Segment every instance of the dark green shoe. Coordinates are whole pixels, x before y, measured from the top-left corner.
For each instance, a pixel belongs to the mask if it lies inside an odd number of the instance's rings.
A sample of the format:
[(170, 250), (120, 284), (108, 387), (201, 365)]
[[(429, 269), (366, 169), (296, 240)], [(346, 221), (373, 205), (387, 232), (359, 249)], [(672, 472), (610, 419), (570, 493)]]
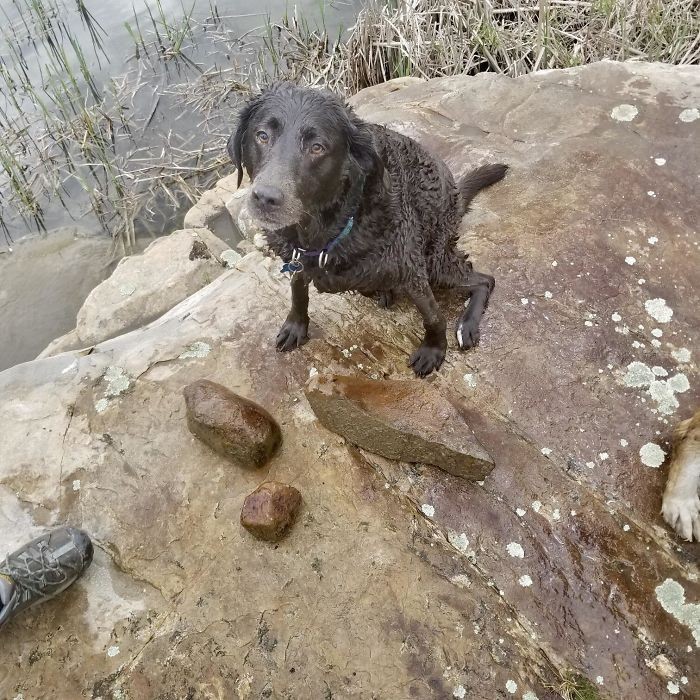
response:
[(5, 558), (0, 564), (0, 627), (22, 610), (32, 605), (43, 602), (60, 593), (77, 580), (91, 563), (93, 555), (93, 547), (89, 536), (82, 530), (70, 527), (61, 527), (50, 531), (33, 540)]

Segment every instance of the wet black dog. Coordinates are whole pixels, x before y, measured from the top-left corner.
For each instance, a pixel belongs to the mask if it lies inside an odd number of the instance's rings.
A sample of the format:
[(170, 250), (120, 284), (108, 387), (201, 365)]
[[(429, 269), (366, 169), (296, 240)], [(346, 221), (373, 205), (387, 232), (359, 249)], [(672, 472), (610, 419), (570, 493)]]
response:
[(457, 321), (456, 334), (460, 349), (472, 348), (479, 341), (479, 324), (494, 285), (494, 277), (474, 271), (470, 262), (456, 248), (460, 221), (476, 192), (502, 179), (508, 167), (504, 165), (486, 165), (470, 173), (457, 185), (447, 167), (412, 140), (391, 130), (359, 119), (340, 99), (330, 93), (281, 83), (258, 95), (244, 107), (237, 130), (230, 139), (227, 147), (241, 179), (244, 166), (253, 182), (247, 207), (266, 233), (268, 244), (286, 263), (284, 269), (292, 274), (292, 308), (276, 339), (278, 350), (292, 350), (308, 340), (308, 286), (311, 281), (320, 292), (355, 291), (379, 298), (381, 305), (390, 306), (395, 293), (406, 293), (422, 314), (426, 337), (409, 360), (417, 376), (425, 376), (442, 365), (447, 347), (446, 322), (432, 294), (434, 288), (455, 288), (471, 300)]

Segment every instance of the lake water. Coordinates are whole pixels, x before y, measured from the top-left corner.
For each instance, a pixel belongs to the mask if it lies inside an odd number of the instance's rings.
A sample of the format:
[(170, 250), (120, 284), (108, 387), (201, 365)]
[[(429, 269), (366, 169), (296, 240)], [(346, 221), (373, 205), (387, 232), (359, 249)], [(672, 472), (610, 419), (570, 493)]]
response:
[[(98, 92), (109, 88), (111, 81), (125, 75), (136, 88), (127, 107), (129, 117), (140, 112), (142, 125), (132, 137), (133, 163), (142, 153), (152, 157), (166, 141), (185, 151), (207, 146), (208, 134), (232, 128), (239, 99), (234, 93), (207, 116), (205, 129), (201, 112), (184, 105), (180, 94), (170, 94), (169, 85), (182, 85), (215, 67), (225, 72), (244, 71), (253, 54), (238, 48), (232, 37), (247, 36), (246, 42), (264, 33), (267, 16), (274, 22), (296, 7), (281, 0), (195, 0), (143, 0), (125, 1), (83, 0), (92, 20), (87, 24), (76, 10), (80, 0), (43, 0), (50, 21), (66, 20), (72, 37), (81, 48), (87, 68)], [(92, 212), (86, 193), (76, 177), (65, 177), (62, 194), (64, 202), (43, 200), (45, 233), (38, 234), (35, 226), (18, 216), (15, 208), (7, 207), (7, 191), (0, 190), (0, 206), (5, 199), (4, 220), (12, 240), (0, 235), (0, 370), (33, 358), (53, 339), (73, 328), (76, 313), (91, 288), (108, 274), (109, 239)], [(26, 23), (27, 0), (0, 0), (0, 19), (7, 35), (0, 39), (0, 56), (10, 69), (21, 63), (8, 49), (7, 30), (19, 43), (27, 77), (38, 86), (70, 78), (47, 74), (45, 66), (51, 50), (32, 23)], [(155, 61), (152, 66), (137, 59), (134, 36), (139, 32), (155, 45), (155, 32), (166, 34), (168, 24), (177, 29), (183, 16), (192, 14), (191, 31), (183, 34), (184, 60)], [(314, 24), (322, 24), (333, 34), (353, 24), (360, 1), (303, 0), (297, 4), (298, 12)], [(174, 209), (165, 195), (135, 220), (141, 249), (154, 236), (177, 229), (187, 206)], [(6, 93), (0, 90), (0, 116), (17, 114), (17, 107)], [(67, 38), (62, 36), (82, 90), (90, 95)], [(94, 47), (90, 26), (102, 45), (99, 50)], [(20, 111), (33, 109), (26, 102), (19, 105)], [(50, 99), (43, 102), (52, 108)]]

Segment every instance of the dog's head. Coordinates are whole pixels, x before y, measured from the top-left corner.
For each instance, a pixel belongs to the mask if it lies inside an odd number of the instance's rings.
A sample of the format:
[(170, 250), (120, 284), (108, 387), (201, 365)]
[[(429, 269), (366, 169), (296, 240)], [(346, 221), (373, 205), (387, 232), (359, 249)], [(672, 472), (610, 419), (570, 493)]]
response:
[(263, 228), (274, 230), (304, 222), (308, 218), (333, 206), (354, 179), (374, 173), (383, 176), (383, 164), (376, 151), (370, 129), (340, 99), (329, 92), (299, 87), (289, 83), (279, 83), (248, 102), (241, 112), (237, 129), (228, 142), (228, 152), (239, 173), (239, 186), (244, 166), (252, 183), (248, 203), (248, 210)]

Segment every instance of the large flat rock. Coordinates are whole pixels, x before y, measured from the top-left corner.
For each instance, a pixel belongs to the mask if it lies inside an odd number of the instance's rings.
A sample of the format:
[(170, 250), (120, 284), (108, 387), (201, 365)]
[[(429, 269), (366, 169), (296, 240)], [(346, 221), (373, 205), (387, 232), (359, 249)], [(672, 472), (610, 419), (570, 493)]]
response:
[(307, 388), (306, 397), (319, 420), (327, 428), (365, 449), (390, 459), (408, 462), (432, 464), (451, 474), (469, 479), (481, 480), (494, 468), (493, 460), (475, 438), (457, 407), (425, 381), (371, 380), (345, 376), (321, 376), (317, 375)]
[[(472, 431), (498, 466), (478, 485), (432, 468), (391, 461), (342, 442), (317, 422), (303, 392), (312, 370), (373, 378), (410, 379), (407, 357), (421, 336), (420, 319), (408, 303), (383, 312), (365, 298), (311, 294), (311, 342), (292, 355), (274, 352), (274, 337), (286, 314), (290, 290), (276, 262), (256, 252), (149, 325), (80, 353), (69, 353), (21, 365), (0, 374), (0, 549), (8, 551), (50, 524), (70, 522), (93, 533), (97, 555), (88, 575), (59, 599), (33, 609), (4, 628), (0, 655), (0, 696), (32, 698), (437, 698), (489, 698), (554, 698), (562, 677), (572, 671), (586, 676), (604, 697), (652, 700), (669, 696), (669, 682), (688, 698), (700, 693), (697, 616), (700, 594), (697, 545), (679, 542), (658, 514), (667, 469), (648, 466), (638, 452), (652, 442), (668, 453), (672, 426), (698, 406), (698, 184), (700, 121), (683, 121), (700, 100), (700, 67), (603, 64), (512, 79), (487, 75), (383, 86), (357, 97), (360, 112), (414, 135), (461, 172), (484, 160), (503, 160), (513, 166), (504, 184), (480, 195), (464, 224), (462, 241), (478, 267), (495, 274), (498, 283), (482, 328), (481, 346), (465, 354), (451, 348), (433, 387), (459, 398)], [(263, 404), (281, 424), (284, 444), (265, 469), (235, 470), (187, 431), (182, 388), (203, 377)], [(238, 524), (243, 499), (264, 481), (283, 481), (304, 494), (301, 518), (281, 542), (269, 545), (253, 538)], [(659, 382), (683, 375), (664, 390), (636, 382), (633, 361), (647, 366)], [(444, 297), (440, 303), (455, 316), (464, 300)]]

